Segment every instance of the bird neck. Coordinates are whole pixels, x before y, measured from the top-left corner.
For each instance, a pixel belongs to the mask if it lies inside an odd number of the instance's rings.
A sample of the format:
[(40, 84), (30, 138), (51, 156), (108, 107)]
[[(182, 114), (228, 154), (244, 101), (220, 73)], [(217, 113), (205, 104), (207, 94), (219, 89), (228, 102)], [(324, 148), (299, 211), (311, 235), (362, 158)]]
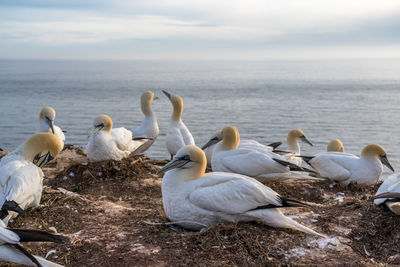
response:
[(291, 152), (300, 153), (300, 147), (296, 137), (294, 137), (288, 136), (287, 138), (287, 142), (288, 148), (289, 148)]
[(180, 121), (181, 119), (182, 114), (183, 110), (183, 106), (178, 102), (174, 102), (173, 105), (173, 112), (171, 118), (171, 120), (176, 121)]
[(141, 100), (141, 109), (143, 113), (146, 117), (148, 116), (152, 116), (153, 114), (153, 112), (151, 106), (151, 101), (145, 100)]
[(40, 120), (40, 122), (38, 132), (51, 132), (51, 130), (48, 124), (45, 120)]

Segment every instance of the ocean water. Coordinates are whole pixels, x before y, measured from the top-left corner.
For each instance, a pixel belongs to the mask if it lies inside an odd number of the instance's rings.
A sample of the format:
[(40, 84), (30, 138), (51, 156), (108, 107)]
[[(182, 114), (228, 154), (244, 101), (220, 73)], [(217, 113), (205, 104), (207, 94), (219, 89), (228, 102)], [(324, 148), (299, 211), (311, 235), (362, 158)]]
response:
[(57, 111), (56, 124), (66, 131), (66, 143), (83, 146), (87, 143), (87, 136), (92, 128), (93, 119), (99, 114), (105, 113), (112, 117), (115, 127), (121, 126), (132, 129), (139, 125), (143, 117), (140, 108), (140, 94), (146, 90), (153, 90), (161, 99), (153, 102), (153, 109), (157, 115), (160, 129), (160, 136), (148, 152), (151, 158), (169, 158), (165, 145), (165, 137), (172, 108), (167, 98), (162, 94), (161, 89), (180, 95), (184, 101), (183, 120), (191, 131), (198, 145), (202, 145), (217, 131), (228, 125), (234, 125), (238, 128), (242, 138), (250, 138), (266, 144), (280, 140), (285, 141), (287, 132), (294, 128), (301, 128), (314, 146), (301, 143), (303, 154), (311, 155), (325, 150), (328, 142), (335, 137), (341, 139), (347, 152), (358, 154), (367, 143), (380, 143), (387, 151), (389, 159), (395, 169), (400, 169), (400, 60), (361, 60), (242, 62), (126, 61), (48, 61), (0, 60), (0, 147), (6, 150), (12, 150), (37, 130), (39, 110), (45, 105), (52, 105)]

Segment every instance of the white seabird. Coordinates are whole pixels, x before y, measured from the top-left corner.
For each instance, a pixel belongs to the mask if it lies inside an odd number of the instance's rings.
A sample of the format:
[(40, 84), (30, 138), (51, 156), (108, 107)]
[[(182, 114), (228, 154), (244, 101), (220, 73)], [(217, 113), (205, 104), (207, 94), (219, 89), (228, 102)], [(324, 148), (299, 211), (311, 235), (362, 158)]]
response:
[[(260, 143), (255, 140), (247, 139), (240, 139), (239, 143), (238, 148), (247, 148), (259, 150), (264, 150), (273, 152), (276, 148), (282, 144), (282, 142), (276, 142), (266, 145), (264, 145)], [(211, 138), (202, 148), (206, 155), (207, 161), (207, 167), (211, 167), (212, 157), (216, 144), (220, 141), (216, 135), (215, 137)]]
[(40, 112), (39, 117), (40, 125), (39, 123), (39, 128), (36, 133), (45, 132), (53, 133), (59, 140), (61, 144), (61, 148), (65, 147), (64, 146), (65, 141), (65, 137), (64, 133), (61, 129), (61, 128), (55, 125), (54, 122), (56, 114), (55, 109), (49, 106), (44, 106)]
[(261, 147), (248, 146), (244, 147), (238, 147), (240, 140), (239, 131), (233, 126), (227, 126), (221, 131), (202, 148), (207, 148), (208, 145), (214, 143), (211, 141), (216, 139), (220, 141), (215, 146), (212, 157), (211, 166), (213, 171), (222, 172), (229, 172), (236, 173), (252, 177), (262, 182), (273, 180), (288, 179), (292, 178), (297, 179), (316, 179), (304, 173), (296, 172), (299, 171), (303, 171), (312, 172), (285, 160), (285, 158), (268, 150)]
[(287, 136), (287, 140), (288, 152), (292, 152), (292, 154), (287, 154), (283, 156), (289, 161), (299, 166), (301, 166), (302, 162), (302, 159), (296, 156), (300, 155), (301, 151), (300, 150), (300, 146), (298, 142), (298, 138), (299, 139), (304, 142), (311, 146), (313, 146), (313, 145), (307, 138), (302, 130), (298, 129), (294, 129), (290, 130)]
[(323, 236), (313, 230), (296, 222), (282, 213), (279, 208), (294, 206), (306, 206), (303, 203), (281, 197), (276, 192), (252, 178), (234, 173), (215, 172), (205, 173), (206, 165), (206, 158), (204, 152), (199, 148), (193, 145), (189, 145), (181, 148), (170, 162), (161, 169), (158, 173), (166, 172), (162, 181), (162, 197), (164, 210), (169, 220), (184, 228), (192, 230), (200, 230), (226, 221), (235, 222), (260, 221), (272, 227), (288, 228), (315, 235)]
[(134, 151), (134, 154), (139, 154), (143, 153), (154, 143), (157, 138), (159, 134), (159, 129), (156, 116), (151, 107), (151, 102), (159, 98), (154, 96), (154, 92), (149, 91), (142, 93), (141, 100), (141, 109), (145, 117), (140, 126), (133, 130), (132, 133), (133, 138), (140, 137), (145, 137), (150, 139)]
[(2, 261), (11, 262), (28, 266), (47, 267), (59, 267), (63, 266), (49, 261), (41, 257), (31, 254), (25, 249), (20, 245), (20, 242), (48, 242), (63, 243), (69, 239), (60, 235), (56, 235), (41, 231), (21, 229), (17, 229), (7, 228), (3, 221), (0, 219), (0, 260)]
[[(10, 218), (17, 217), (17, 213), (24, 213), (25, 209), (39, 206), (41, 197), (42, 189), (43, 174), (41, 167), (56, 157), (61, 150), (61, 145), (57, 137), (50, 133), (40, 133), (32, 136), (11, 153), (1, 159), (0, 164), (0, 204), (2, 216), (9, 214), (5, 219), (6, 224)], [(14, 211), (9, 213), (7, 211)]]
[(398, 215), (400, 215), (400, 173), (396, 173), (391, 175), (381, 184), (381, 185), (377, 191), (375, 196), (373, 197), (375, 205), (380, 205), (384, 203), (391, 211)]
[(120, 160), (127, 157), (139, 147), (150, 139), (146, 138), (132, 138), (132, 132), (123, 127), (117, 128), (113, 128), (113, 120), (107, 115), (102, 114), (96, 117), (94, 121), (94, 128), (88, 137), (89, 141), (86, 147), (88, 159), (92, 161), (113, 160)]
[(167, 149), (171, 156), (171, 160), (180, 148), (186, 145), (194, 145), (195, 143), (194, 139), (192, 135), (186, 126), (181, 119), (183, 110), (183, 102), (181, 97), (177, 95), (172, 95), (167, 92), (163, 90), (163, 92), (169, 99), (173, 106), (173, 111), (166, 138), (166, 145)]
[(342, 142), (338, 139), (332, 139), (327, 146), (327, 151), (330, 152), (344, 152), (344, 147)]
[(362, 149), (361, 158), (352, 154), (341, 152), (323, 152), (311, 157), (307, 156), (301, 156), (304, 160), (318, 172), (321, 176), (341, 183), (347, 185), (352, 182), (358, 184), (362, 184), (371, 185), (376, 183), (381, 175), (382, 171), (382, 163), (386, 165), (390, 170), (394, 171), (387, 158), (385, 150), (380, 146), (376, 144), (369, 144)]

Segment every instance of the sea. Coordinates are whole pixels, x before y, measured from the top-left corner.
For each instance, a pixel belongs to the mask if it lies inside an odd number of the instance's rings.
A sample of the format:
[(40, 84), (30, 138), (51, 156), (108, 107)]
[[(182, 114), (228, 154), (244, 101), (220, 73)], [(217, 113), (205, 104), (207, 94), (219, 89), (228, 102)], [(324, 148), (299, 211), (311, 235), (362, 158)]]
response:
[[(183, 120), (193, 135), (197, 145), (202, 146), (211, 137), (225, 126), (232, 125), (238, 127), (242, 139), (254, 139), (265, 144), (278, 141), (285, 141), (288, 130), (300, 128), (315, 146), (300, 143), (303, 155), (312, 155), (326, 150), (327, 143), (334, 138), (341, 139), (347, 152), (359, 155), (362, 148), (369, 143), (378, 143), (386, 149), (389, 160), (396, 170), (400, 169), (400, 59), (359, 59), (355, 60), (235, 61), (127, 61), (99, 60), (95, 61), (71, 60), (0, 60), (0, 149), (13, 150), (37, 130), (39, 123), (38, 119), (41, 108), (46, 105), (54, 107), (57, 113), (55, 123), (66, 131), (66, 143), (84, 147), (88, 141), (87, 137), (93, 126), (93, 119), (100, 114), (108, 114), (113, 119), (114, 127), (133, 129), (141, 124), (143, 117), (140, 107), (141, 92), (152, 90), (160, 99), (153, 102), (152, 107), (158, 118), (160, 133), (159, 137), (147, 153), (149, 157), (157, 159), (169, 159), (165, 144), (165, 138), (172, 110), (172, 106), (161, 90), (180, 95), (184, 100)], [(390, 172), (384, 167), (386, 177)], [(287, 148), (284, 142), (281, 149)]]

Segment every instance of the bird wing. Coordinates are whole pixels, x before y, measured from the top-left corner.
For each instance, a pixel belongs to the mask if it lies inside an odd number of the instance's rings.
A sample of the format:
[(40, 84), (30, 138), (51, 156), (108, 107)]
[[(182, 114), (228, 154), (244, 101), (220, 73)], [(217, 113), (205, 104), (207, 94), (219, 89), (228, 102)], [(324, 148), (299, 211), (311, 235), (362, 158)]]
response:
[(322, 177), (327, 177), (333, 180), (340, 181), (344, 181), (351, 178), (351, 165), (354, 165), (355, 161), (354, 160), (360, 159), (356, 157), (349, 157), (345, 155), (341, 156), (337, 155), (329, 155), (329, 152), (315, 156), (312, 160), (309, 161), (309, 162), (313, 168), (314, 168), (319, 172)]
[(134, 149), (134, 145), (132, 139), (132, 132), (123, 127), (119, 127), (121, 128), (113, 128), (111, 134), (113, 140), (118, 148), (119, 149), (123, 151), (133, 151)]
[(54, 126), (54, 131), (55, 131), (54, 135), (56, 135), (58, 139), (62, 142), (62, 146), (65, 142), (65, 136), (61, 128), (55, 125)]
[(239, 147), (242, 148), (247, 148), (254, 149), (261, 152), (266, 151), (272, 151), (273, 149), (272, 147), (264, 145), (254, 140), (244, 139), (246, 140), (240, 140)]
[(42, 183), (43, 173), (38, 167), (31, 163), (15, 171), (12, 176), (11, 176), (7, 185), (3, 190), (4, 194), (6, 195), (6, 199), (10, 201), (13, 200), (19, 204), (22, 209), (39, 205), (41, 196), (42, 188)]
[(1, 165), (0, 170), (0, 187), (3, 188), (7, 185), (11, 176), (19, 169), (29, 164), (29, 162), (25, 160), (21, 160), (17, 158), (8, 160), (7, 163), (5, 158), (2, 158), (2, 164), (4, 160), (4, 164)]
[(247, 175), (252, 177), (268, 173), (272, 173), (287, 172), (288, 169), (275, 161), (265, 153), (261, 153), (256, 151), (244, 149), (237, 149), (235, 150), (226, 151), (229, 153), (224, 153), (225, 156), (220, 160), (226, 170), (227, 168), (230, 172), (237, 173)]
[[(395, 173), (386, 178), (386, 179), (378, 189), (376, 193), (376, 195), (378, 195), (389, 192), (392, 193), (400, 193), (400, 173)], [(383, 203), (388, 199), (386, 198), (378, 198), (380, 199), (375, 199), (374, 202), (377, 205), (379, 205)]]
[(15, 244), (19, 242), (20, 239), (18, 235), (15, 233), (7, 229), (3, 221), (1, 219), (0, 232), (0, 245), (7, 243), (11, 244)]
[(216, 172), (207, 174), (203, 178), (196, 180), (202, 182), (189, 195), (189, 201), (194, 205), (203, 209), (216, 212), (221, 212), (229, 214), (237, 214), (252, 210), (258, 207), (270, 204), (278, 206), (282, 205), (279, 195), (276, 192), (252, 178), (232, 173), (221, 173)]
[(194, 139), (192, 135), (184, 123), (182, 122), (179, 128), (180, 133), (183, 139), (184, 144), (187, 145), (195, 145), (195, 143)]

